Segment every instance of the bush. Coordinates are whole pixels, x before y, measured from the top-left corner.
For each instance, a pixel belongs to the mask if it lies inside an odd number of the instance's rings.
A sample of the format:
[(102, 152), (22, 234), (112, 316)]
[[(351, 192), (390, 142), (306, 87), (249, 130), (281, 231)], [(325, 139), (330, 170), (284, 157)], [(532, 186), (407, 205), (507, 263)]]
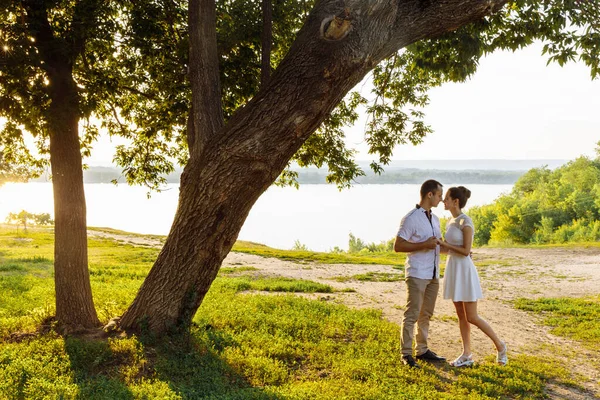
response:
[(545, 167), (530, 170), (517, 181), (511, 193), (500, 197), (492, 204), (479, 207), (473, 207), (469, 213), (475, 224), (475, 245), (519, 243), (523, 244), (534, 243), (538, 244), (551, 243), (584, 242), (600, 240), (600, 158), (592, 160), (586, 157), (580, 157), (553, 171)]
[(27, 229), (27, 224), (40, 225), (52, 225), (55, 223), (51, 218), (49, 213), (44, 213), (34, 214), (29, 212), (25, 210), (22, 210), (18, 213), (9, 213), (6, 219), (6, 223), (13, 223), (13, 222), (17, 224), (17, 228), (21, 225), (23, 225), (25, 232)]
[(351, 232), (349, 235), (349, 253), (369, 253), (388, 252), (392, 252), (394, 247), (395, 238), (391, 239), (387, 241), (383, 241), (377, 244), (375, 243), (367, 243), (363, 242), (360, 238), (355, 237)]

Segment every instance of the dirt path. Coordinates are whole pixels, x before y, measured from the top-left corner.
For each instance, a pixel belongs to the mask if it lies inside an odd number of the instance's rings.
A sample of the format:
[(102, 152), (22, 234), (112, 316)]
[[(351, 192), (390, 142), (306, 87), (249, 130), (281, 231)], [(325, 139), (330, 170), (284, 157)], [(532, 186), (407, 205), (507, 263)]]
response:
[[(545, 355), (561, 359), (582, 377), (577, 382), (586, 388), (587, 392), (559, 387), (549, 387), (549, 397), (557, 399), (581, 399), (600, 398), (600, 354), (582, 347), (579, 343), (551, 334), (549, 328), (541, 324), (539, 317), (514, 308), (510, 301), (520, 297), (532, 298), (547, 297), (580, 297), (600, 294), (600, 248), (538, 249), (515, 248), (511, 249), (486, 248), (475, 250), (474, 259), (480, 273), (485, 299), (479, 302), (480, 315), (490, 323), (500, 337), (508, 343), (510, 355), (522, 354)], [(230, 253), (222, 265), (228, 267), (251, 266), (257, 268), (260, 274), (305, 279), (327, 284), (339, 290), (351, 288), (356, 292), (337, 292), (329, 294), (311, 294), (306, 297), (343, 304), (356, 308), (373, 308), (382, 310), (383, 316), (394, 323), (401, 324), (406, 295), (405, 282), (363, 282), (355, 280), (338, 281), (339, 279), (369, 272), (402, 273), (389, 266), (371, 265), (298, 263), (240, 253)], [(430, 348), (451, 360), (461, 352), (460, 337), (453, 305), (450, 301), (439, 298), (430, 334)], [(475, 360), (481, 360), (496, 351), (489, 339), (475, 328), (472, 332), (472, 347)], [(90, 231), (90, 235), (105, 237), (129, 243), (147, 246), (161, 246), (160, 240)]]

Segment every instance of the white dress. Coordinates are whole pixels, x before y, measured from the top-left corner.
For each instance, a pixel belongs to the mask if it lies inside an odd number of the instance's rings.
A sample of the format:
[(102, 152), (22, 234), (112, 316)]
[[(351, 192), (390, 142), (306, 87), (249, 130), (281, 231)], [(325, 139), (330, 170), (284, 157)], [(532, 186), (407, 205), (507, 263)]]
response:
[[(450, 299), (456, 302), (472, 302), (477, 300), (483, 298), (480, 282), (478, 274), (470, 256), (466, 256), (450, 251), (448, 254), (444, 278), (444, 288), (443, 293), (444, 299)], [(474, 230), (474, 226), (472, 220), (464, 214), (461, 214), (455, 218), (453, 218), (446, 224), (446, 232), (445, 239), (449, 244), (457, 246), (463, 246), (463, 227), (470, 226)]]

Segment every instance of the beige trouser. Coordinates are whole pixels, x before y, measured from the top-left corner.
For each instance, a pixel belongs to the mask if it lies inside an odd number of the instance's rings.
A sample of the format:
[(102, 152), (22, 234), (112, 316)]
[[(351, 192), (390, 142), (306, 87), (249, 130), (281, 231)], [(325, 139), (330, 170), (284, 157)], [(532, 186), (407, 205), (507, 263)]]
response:
[(417, 323), (416, 350), (417, 355), (422, 354), (428, 350), (427, 342), (429, 325), (430, 319), (433, 314), (438, 293), (439, 287), (439, 279), (421, 279), (410, 277), (406, 278), (407, 292), (407, 304), (403, 319), (401, 341), (403, 355), (412, 355), (412, 347), (415, 323)]

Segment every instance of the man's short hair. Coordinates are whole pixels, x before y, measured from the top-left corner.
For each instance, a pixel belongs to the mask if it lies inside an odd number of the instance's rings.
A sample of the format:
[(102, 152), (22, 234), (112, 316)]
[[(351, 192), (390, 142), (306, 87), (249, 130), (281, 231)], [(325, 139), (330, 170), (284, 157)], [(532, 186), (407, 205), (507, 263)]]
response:
[(443, 185), (437, 181), (432, 179), (425, 181), (422, 185), (420, 191), (421, 199), (425, 198), (429, 192), (434, 192), (443, 187)]

